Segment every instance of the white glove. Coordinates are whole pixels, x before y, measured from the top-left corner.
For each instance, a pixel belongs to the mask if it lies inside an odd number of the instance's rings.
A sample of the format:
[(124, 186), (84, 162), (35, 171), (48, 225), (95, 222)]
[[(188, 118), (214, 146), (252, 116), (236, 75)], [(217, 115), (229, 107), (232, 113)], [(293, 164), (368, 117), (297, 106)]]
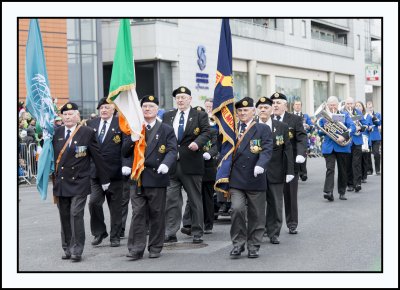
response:
[(207, 152), (206, 151), (203, 155), (204, 160), (210, 160), (211, 159), (211, 155)]
[(110, 185), (110, 183), (106, 183), (108, 184), (104, 184), (100, 185), (102, 186), (103, 191), (107, 191)]
[(259, 166), (255, 166), (254, 171), (254, 177), (257, 177), (257, 175), (264, 173), (264, 169), (263, 168)]
[(157, 169), (157, 173), (165, 174), (168, 173), (169, 167), (164, 164), (160, 164), (159, 168)]
[(296, 158), (296, 163), (304, 163), (305, 161), (305, 157), (301, 155), (297, 155)]
[(140, 136), (134, 133), (132, 133), (131, 138), (132, 141), (135, 142), (140, 139)]
[(292, 181), (294, 177), (294, 175), (286, 175), (286, 183), (288, 183)]
[(126, 166), (123, 166), (122, 169), (122, 174), (125, 176), (127, 176), (131, 174), (131, 168)]

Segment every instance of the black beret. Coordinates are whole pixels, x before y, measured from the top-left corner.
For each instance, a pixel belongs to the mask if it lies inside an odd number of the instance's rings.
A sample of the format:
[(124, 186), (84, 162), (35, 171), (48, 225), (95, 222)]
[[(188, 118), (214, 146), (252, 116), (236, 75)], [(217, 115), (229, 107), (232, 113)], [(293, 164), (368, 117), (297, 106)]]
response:
[(284, 94), (276, 92), (276, 93), (273, 94), (270, 98), (271, 100), (278, 99), (282, 99), (287, 101), (287, 98)]
[(173, 91), (172, 95), (174, 96), (172, 97), (176, 97), (177, 94), (189, 94), (187, 95), (191, 96), (191, 92), (187, 87), (181, 86), (179, 87)]
[(254, 103), (253, 99), (249, 97), (246, 97), (244, 98), (239, 101), (235, 103), (235, 107), (236, 109), (244, 107), (254, 107)]
[(142, 106), (144, 102), (151, 102), (156, 104), (159, 105), (159, 101), (158, 98), (157, 98), (152, 95), (146, 95), (141, 99), (140, 104)]
[(67, 103), (62, 107), (60, 111), (61, 111), (62, 114), (64, 111), (73, 110), (78, 110), (78, 105), (77, 105), (74, 103), (69, 102)]
[(269, 98), (263, 97), (262, 97), (257, 101), (256, 106), (257, 107), (261, 104), (265, 104), (271, 106), (272, 106), (272, 102)]
[(205, 109), (204, 108), (200, 106), (197, 106), (193, 108), (198, 111), (202, 111), (205, 112)]
[(107, 97), (103, 97), (103, 98), (99, 100), (97, 108), (98, 111), (100, 107), (104, 104), (109, 104), (107, 101)]

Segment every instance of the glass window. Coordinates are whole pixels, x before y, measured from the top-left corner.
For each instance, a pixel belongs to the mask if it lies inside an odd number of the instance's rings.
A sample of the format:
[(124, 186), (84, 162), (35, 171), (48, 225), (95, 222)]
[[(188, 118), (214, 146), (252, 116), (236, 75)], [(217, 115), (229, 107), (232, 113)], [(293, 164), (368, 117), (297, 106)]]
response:
[(87, 119), (90, 115), (90, 114), (94, 113), (98, 114), (97, 107), (97, 103), (96, 101), (93, 101), (89, 102), (83, 102), (83, 103), (80, 108), (81, 116), (82, 119)]
[(164, 108), (166, 110), (172, 109), (173, 108), (173, 104), (172, 91), (173, 91), (172, 84), (172, 71), (171, 64), (170, 62), (160, 61), (159, 70), (160, 68), (159, 75), (159, 80), (160, 94), (159, 98), (160, 104), (160, 108)]
[(80, 55), (78, 54), (70, 54), (69, 52), (68, 57), (68, 77), (69, 87), (70, 101), (75, 101), (73, 102), (80, 101), (81, 99), (81, 82), (80, 59)]
[(79, 19), (67, 19), (67, 39), (78, 39), (80, 38), (79, 27)]
[(233, 83), (233, 87), (235, 102), (238, 101), (243, 98), (248, 96), (248, 74), (245, 72), (233, 72), (233, 79), (234, 79)]
[(82, 55), (82, 81), (83, 97), (83, 101), (87, 101), (96, 100), (97, 98), (97, 65), (96, 56), (90, 55)]
[(293, 20), (294, 19), (289, 19), (289, 33), (293, 35), (294, 33), (294, 27), (293, 24), (294, 26)]
[(288, 78), (282, 77), (276, 77), (275, 82), (275, 88), (276, 92), (279, 92), (283, 94), (287, 97), (288, 107), (288, 111), (292, 113), (292, 107), (294, 100), (296, 100), (300, 99), (304, 105), (305, 99), (306, 98), (302, 96), (302, 88), (303, 84), (301, 79)]
[(257, 100), (262, 97), (270, 97), (268, 96), (267, 95), (267, 76), (263, 75), (257, 74), (257, 87), (256, 92)]
[(96, 43), (91, 41), (81, 41), (82, 50), (82, 54), (96, 54)]
[(341, 84), (335, 83), (335, 95), (338, 97), (339, 101), (345, 100), (345, 84)]
[(314, 111), (325, 101), (327, 100), (328, 92), (328, 84), (327, 82), (319, 81), (314, 81), (313, 88), (314, 86)]
[(67, 40), (67, 49), (68, 53), (80, 53), (80, 44), (79, 40)]
[(360, 39), (360, 35), (357, 35), (357, 41), (356, 39), (357, 43), (357, 49), (360, 50), (360, 41), (361, 43)]
[(302, 37), (304, 37), (305, 39), (306, 35), (306, 21), (304, 20), (302, 20), (301, 30), (302, 32)]
[(81, 19), (81, 39), (84, 40), (88, 40), (95, 41), (96, 39), (96, 31), (95, 27), (96, 27), (94, 19)]

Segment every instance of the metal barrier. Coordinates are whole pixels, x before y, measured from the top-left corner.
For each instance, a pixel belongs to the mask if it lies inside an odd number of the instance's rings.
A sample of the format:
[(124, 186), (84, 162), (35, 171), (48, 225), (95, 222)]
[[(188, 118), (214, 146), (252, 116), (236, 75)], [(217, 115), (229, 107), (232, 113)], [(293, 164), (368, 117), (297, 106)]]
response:
[(25, 143), (19, 143), (18, 162), (18, 175), (19, 181), (23, 181), (31, 185), (32, 178), (37, 178), (37, 161), (36, 157), (37, 149), (37, 144), (33, 143), (29, 144), (29, 146)]
[(37, 144), (33, 143), (30, 143), (28, 147), (28, 162), (29, 176), (31, 179), (34, 178), (36, 179), (37, 177), (37, 164), (38, 159), (36, 158), (37, 150)]

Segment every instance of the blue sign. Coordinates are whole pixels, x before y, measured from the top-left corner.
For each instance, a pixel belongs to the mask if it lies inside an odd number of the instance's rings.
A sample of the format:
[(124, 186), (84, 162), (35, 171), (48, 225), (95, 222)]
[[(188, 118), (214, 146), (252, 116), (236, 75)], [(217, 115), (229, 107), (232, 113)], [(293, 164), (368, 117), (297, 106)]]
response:
[[(209, 74), (203, 73), (196, 73), (196, 84), (197, 82), (196, 88), (197, 90), (204, 89), (208, 90), (209, 88), (208, 84), (209, 82)], [(197, 49), (197, 53), (198, 57), (197, 63), (199, 67), (202, 71), (205, 69), (206, 65), (206, 54), (205, 56), (206, 49), (203, 45), (199, 45)]]
[(197, 61), (198, 65), (200, 69), (200, 70), (204, 70), (206, 66), (206, 54), (205, 56), (206, 49), (203, 45), (199, 45), (197, 49), (198, 60)]

